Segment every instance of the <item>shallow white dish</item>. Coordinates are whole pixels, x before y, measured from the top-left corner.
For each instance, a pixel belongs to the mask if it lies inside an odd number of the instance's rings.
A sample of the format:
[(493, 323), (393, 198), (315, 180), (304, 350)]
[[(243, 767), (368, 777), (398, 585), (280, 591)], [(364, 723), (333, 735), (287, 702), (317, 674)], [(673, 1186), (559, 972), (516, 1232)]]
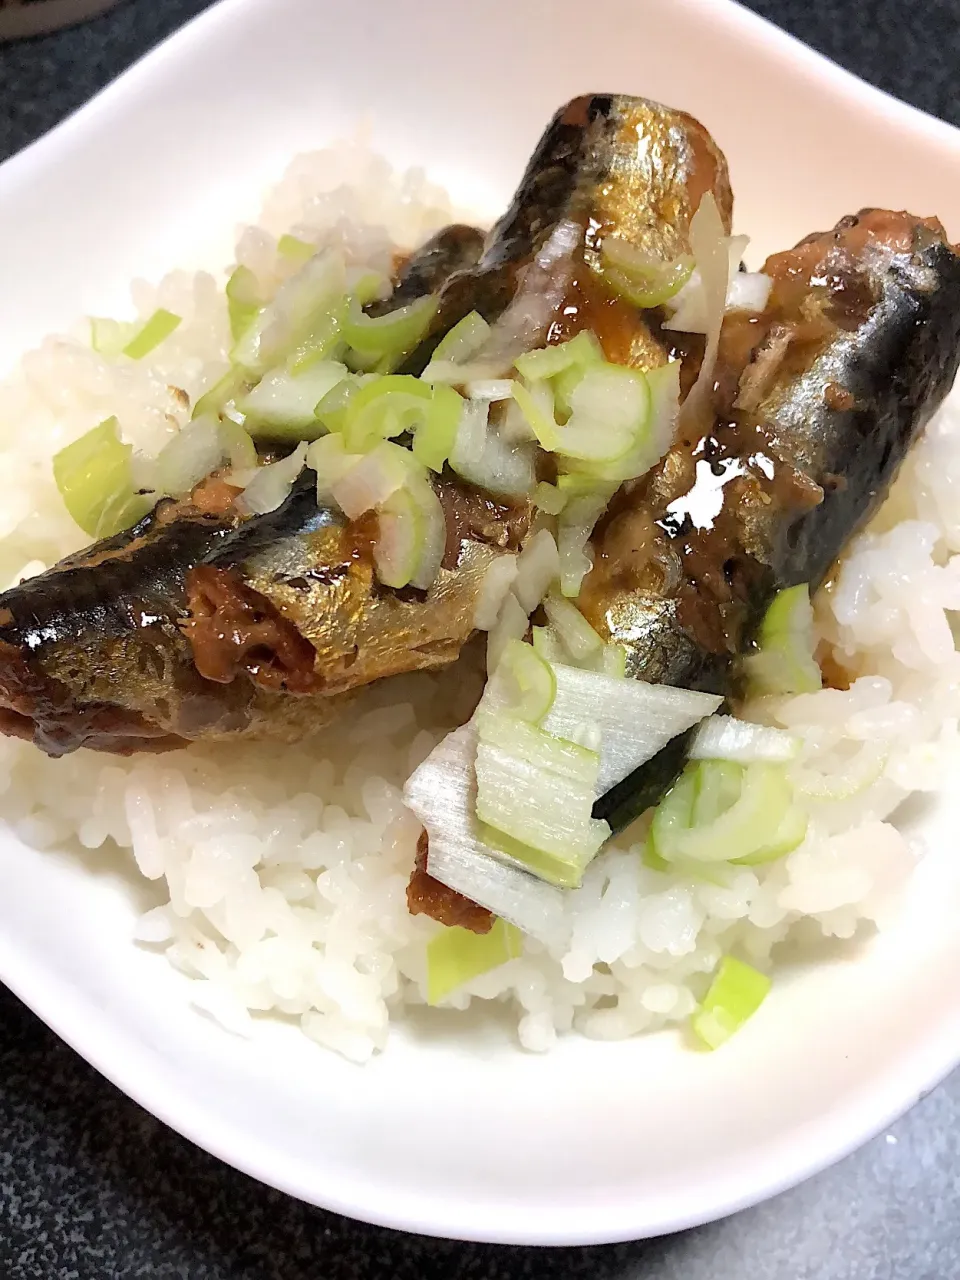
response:
[[(267, 1025), (252, 1043), (233, 1038), (189, 1008), (180, 976), (130, 941), (131, 925), (154, 891), (118, 860), (37, 852), (0, 840), (0, 977), (97, 1068), (158, 1117), (233, 1165), (303, 1199), (371, 1221), (420, 1232), (507, 1242), (570, 1244), (657, 1234), (717, 1217), (777, 1192), (837, 1159), (883, 1127), (959, 1063), (960, 877), (950, 864), (959, 810), (956, 797), (945, 797), (912, 816), (933, 849), (898, 927), (875, 941), (783, 978), (760, 1016), (718, 1055), (689, 1053), (672, 1034), (611, 1046), (570, 1039), (548, 1058), (524, 1055), (495, 1020), (437, 1017), (395, 1033), (385, 1055), (361, 1070), (319, 1049), (285, 1026)], [(430, 5), (414, 0), (362, 0), (344, 9), (325, 0), (225, 0), (141, 63), (69, 122), (0, 170), (0, 241), (4, 248), (0, 364), (82, 313), (107, 314), (124, 303), (130, 276), (227, 261), (234, 225), (257, 212), (258, 194), (291, 156), (350, 129), (361, 111), (375, 113), (374, 142), (398, 163), (421, 163), (482, 216), (500, 212), (543, 125), (561, 101), (581, 91), (637, 92), (687, 109), (704, 121), (730, 157), (739, 229), (751, 233), (756, 258), (867, 203), (937, 213), (960, 235), (960, 133), (890, 101), (724, 0), (607, 0), (587, 39), (575, 0)]]

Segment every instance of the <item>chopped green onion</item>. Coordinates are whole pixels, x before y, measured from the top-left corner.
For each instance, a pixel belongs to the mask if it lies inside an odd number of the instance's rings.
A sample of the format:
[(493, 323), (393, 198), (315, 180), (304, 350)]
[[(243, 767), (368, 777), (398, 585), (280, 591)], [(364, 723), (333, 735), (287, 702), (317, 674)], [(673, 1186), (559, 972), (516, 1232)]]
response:
[(240, 471), (254, 469), (258, 464), (258, 457), (256, 447), (250, 434), (239, 424), (226, 417), (219, 421), (219, 433), (224, 451), (227, 455), (231, 468)]
[(331, 432), (341, 432), (345, 426), (351, 402), (364, 384), (359, 376), (351, 374), (334, 385), (316, 406), (315, 417)]
[(280, 237), (277, 245), (277, 249), (280, 256), (298, 265), (302, 265), (317, 253), (317, 246), (302, 240), (290, 234), (285, 234)]
[(516, 691), (511, 707), (512, 714), (525, 721), (539, 723), (552, 706), (556, 692), (556, 679), (550, 663), (539, 656), (531, 646), (511, 638), (507, 643), (500, 661), (500, 667), (509, 678)]
[(429, 1005), (437, 1005), (456, 989), (477, 977), (522, 955), (523, 941), (519, 930), (498, 917), (487, 934), (477, 934), (459, 927), (445, 928), (429, 941), (426, 948), (427, 966), (427, 999)]
[(196, 484), (209, 475), (219, 466), (224, 454), (223, 444), (219, 431), (219, 421), (212, 416), (193, 420), (167, 442), (152, 463), (152, 487), (159, 493), (180, 497), (190, 492)]
[(691, 763), (657, 807), (650, 830), (654, 851), (667, 862), (684, 863), (736, 862), (750, 865), (778, 858), (799, 845), (806, 833), (806, 815), (794, 804), (791, 786), (781, 765), (759, 762), (744, 766), (730, 761), (709, 760)]
[(730, 956), (724, 956), (702, 1003), (691, 1019), (691, 1028), (700, 1041), (709, 1049), (716, 1049), (733, 1035), (758, 1010), (770, 991), (771, 983), (769, 978), (752, 967)]
[(598, 340), (591, 331), (584, 330), (571, 340), (557, 345), (527, 352), (516, 359), (515, 366), (519, 373), (529, 381), (551, 379), (574, 366), (584, 371), (590, 366), (604, 363), (603, 353)]
[(438, 300), (437, 296), (429, 295), (383, 315), (374, 317), (365, 315), (357, 299), (350, 299), (342, 325), (343, 337), (357, 353), (383, 365), (382, 371), (387, 372), (398, 364), (404, 355), (415, 348), (426, 332), (437, 310)]
[(253, 435), (291, 441), (314, 440), (328, 429), (316, 416), (317, 408), (329, 391), (349, 375), (345, 365), (332, 361), (320, 361), (295, 376), (283, 368), (272, 370), (236, 405)]
[(347, 352), (347, 345), (342, 336), (341, 327), (346, 304), (339, 305), (333, 304), (329, 311), (318, 318), (306, 336), (288, 354), (285, 361), (286, 368), (292, 375), (298, 375), (320, 362), (331, 361), (342, 362)]
[(454, 447), (463, 406), (463, 400), (451, 386), (438, 385), (433, 388), (432, 396), (427, 414), (416, 424), (412, 450), (415, 458), (435, 472), (441, 472)]
[(136, 330), (136, 325), (111, 319), (90, 317), (91, 345), (96, 352), (109, 358), (121, 355)]
[(559, 515), (565, 505), (566, 497), (558, 487), (544, 482), (539, 482), (534, 492), (533, 502), (539, 509), (550, 515)]
[(778, 592), (766, 612), (757, 636), (757, 651), (744, 661), (752, 692), (763, 694), (791, 694), (815, 692), (822, 687), (822, 675), (814, 657), (815, 641), (813, 613), (807, 584), (802, 584)]
[(346, 292), (346, 269), (342, 255), (333, 250), (313, 256), (293, 275), (282, 283), (272, 300), (262, 307), (236, 343), (231, 358), (243, 370), (253, 375), (259, 375), (291, 358), (298, 360), (308, 358), (306, 353), (314, 344), (317, 332), (324, 334), (324, 355), (330, 354), (326, 344), (335, 321), (343, 311)]
[(678, 293), (691, 276), (694, 266), (693, 258), (687, 253), (671, 261), (652, 258), (626, 240), (610, 236), (604, 239), (601, 251), (602, 274), (614, 291), (638, 307), (649, 308), (660, 306)]
[(199, 398), (190, 416), (195, 419), (211, 414), (220, 416), (229, 404), (245, 394), (250, 387), (250, 383), (238, 369), (232, 367)]
[(411, 375), (389, 375), (371, 380), (351, 397), (342, 429), (347, 447), (352, 452), (362, 452), (380, 440), (393, 438), (412, 428), (421, 419), (425, 417), (433, 396), (432, 388)]
[(411, 454), (388, 441), (381, 441), (375, 448), (363, 455), (331, 485), (332, 496), (348, 519), (355, 519), (369, 511), (382, 508), (389, 498), (405, 484), (411, 472)]
[(132, 446), (120, 442), (117, 419), (112, 417), (61, 450), (53, 457), (53, 472), (57, 488), (71, 517), (86, 534), (97, 539), (111, 536), (134, 524), (152, 508), (154, 499), (135, 493), (131, 471)]
[(236, 344), (241, 338), (252, 325), (264, 304), (258, 279), (250, 268), (240, 265), (235, 268), (225, 286), (231, 335)]
[(439, 362), (464, 363), (479, 351), (490, 336), (490, 326), (477, 311), (473, 311), (451, 328), (438, 344), (433, 353), (430, 363)]
[[(414, 433), (413, 451), (418, 460), (436, 471), (440, 471), (454, 444), (463, 401), (452, 387), (433, 387), (410, 375), (388, 375), (373, 379), (350, 395), (339, 429), (343, 432), (347, 449), (361, 453), (379, 440), (393, 438), (408, 430)], [(322, 420), (329, 425), (329, 405), (325, 401), (317, 408)]]
[(588, 658), (600, 652), (604, 641), (573, 603), (561, 596), (551, 593), (546, 598), (543, 606), (550, 622), (557, 632), (563, 644), (574, 659)]
[(533, 450), (524, 442), (510, 443), (489, 420), (490, 401), (470, 399), (463, 402), (455, 440), (449, 459), (451, 468), (470, 483), (495, 493), (526, 494), (532, 489), (536, 481)]
[(123, 349), (123, 354), (134, 360), (142, 359), (165, 341), (181, 324), (181, 317), (165, 309), (158, 309), (153, 314)]
[(506, 851), (541, 877), (566, 886), (579, 883), (583, 871), (610, 833), (607, 824), (591, 818), (600, 761), (598, 752), (554, 736), (508, 713), (481, 710), (477, 718), (479, 737), (476, 760), (477, 799), (476, 810), (478, 821), (546, 857), (535, 858), (511, 845)]
[(318, 499), (322, 504), (332, 492), (333, 486), (354, 466), (361, 460), (364, 455), (351, 454), (345, 448), (342, 436), (334, 432), (318, 439), (309, 445), (306, 462), (317, 474)]
[(378, 578), (384, 585), (398, 589), (410, 585), (425, 591), (432, 586), (440, 570), (446, 539), (446, 524), (442, 506), (426, 474), (420, 476), (412, 469), (403, 485), (386, 500), (379, 509), (379, 536), (374, 548), (374, 561)]

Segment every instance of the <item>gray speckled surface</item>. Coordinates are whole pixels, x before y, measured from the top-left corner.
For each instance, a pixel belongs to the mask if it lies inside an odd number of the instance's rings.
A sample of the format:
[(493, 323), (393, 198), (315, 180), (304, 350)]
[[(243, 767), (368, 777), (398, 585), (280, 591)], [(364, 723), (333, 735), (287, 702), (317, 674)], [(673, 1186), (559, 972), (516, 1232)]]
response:
[[(954, 1280), (960, 1272), (960, 1073), (871, 1145), (805, 1186), (734, 1218), (663, 1240), (605, 1247), (543, 1251), (437, 1242), (358, 1225), (271, 1192), (193, 1148), (136, 1107), (66, 1048), (8, 993), (0, 989), (0, 1280), (110, 1280), (133, 1277), (181, 1280), (352, 1280), (515, 1277), (692, 1280)], [(960, 0), (751, 0), (751, 7), (881, 87), (960, 124), (960, 99), (954, 96), (960, 53)], [(204, 0), (126, 0), (112, 15), (59, 35), (0, 49), (0, 157), (23, 146), (81, 103), (142, 52), (206, 5)]]

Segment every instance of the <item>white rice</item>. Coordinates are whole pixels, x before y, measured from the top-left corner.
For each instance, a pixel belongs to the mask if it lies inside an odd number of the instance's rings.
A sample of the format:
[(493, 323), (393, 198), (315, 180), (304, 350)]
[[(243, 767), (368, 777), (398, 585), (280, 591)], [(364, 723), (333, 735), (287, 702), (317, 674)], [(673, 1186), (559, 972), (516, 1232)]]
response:
[[(237, 743), (123, 760), (84, 751), (55, 762), (18, 740), (0, 739), (0, 818), (29, 845), (98, 847), (110, 841), (129, 852), (143, 876), (163, 882), (170, 901), (141, 918), (135, 934), (193, 979), (193, 1002), (242, 1035), (252, 1030), (251, 1010), (297, 1016), (306, 1035), (360, 1062), (386, 1044), (389, 1023), (426, 1000), (425, 944), (439, 926), (407, 913), (405, 893), (420, 829), (399, 796), (404, 779), (448, 730), (468, 716), (480, 686), (459, 668), (446, 673), (405, 677), (368, 691), (343, 729), (292, 749)], [(456, 1010), (476, 999), (500, 1001), (526, 1049), (545, 1050), (565, 1031), (612, 1040), (686, 1019), (723, 953), (732, 951), (767, 969), (777, 944), (826, 934), (849, 939), (862, 924), (886, 920), (918, 855), (889, 819), (909, 792), (937, 789), (958, 734), (960, 663), (949, 621), (960, 600), (960, 418), (943, 413), (918, 446), (875, 524), (852, 544), (836, 582), (817, 600), (818, 625), (825, 644), (855, 678), (851, 688), (754, 705), (752, 715), (802, 734), (804, 777), (850, 778), (853, 794), (816, 802), (808, 838), (792, 855), (767, 867), (717, 869), (713, 880), (695, 881), (642, 866), (639, 843), (614, 845), (591, 866), (581, 889), (568, 895), (568, 937), (552, 950), (530, 941), (522, 957), (469, 983), (446, 1001)], [(85, 324), (70, 338), (49, 338), (0, 389), (0, 448), (5, 498), (0, 514), (0, 575), (5, 583), (36, 572), (83, 543), (53, 485), (49, 458), (64, 444), (115, 413), (125, 438), (152, 455), (188, 418), (171, 387), (196, 398), (224, 371), (229, 333), (221, 276), (175, 272), (155, 287), (136, 281), (132, 297), (141, 318), (161, 305), (185, 317), (175, 335), (141, 363), (104, 359), (90, 349)], [(276, 252), (280, 233), (343, 246), (351, 262), (387, 268), (393, 245), (412, 246), (450, 219), (449, 201), (418, 172), (399, 175), (361, 147), (346, 146), (296, 159), (267, 201), (260, 226), (241, 231), (236, 258), (276, 284), (288, 268)]]

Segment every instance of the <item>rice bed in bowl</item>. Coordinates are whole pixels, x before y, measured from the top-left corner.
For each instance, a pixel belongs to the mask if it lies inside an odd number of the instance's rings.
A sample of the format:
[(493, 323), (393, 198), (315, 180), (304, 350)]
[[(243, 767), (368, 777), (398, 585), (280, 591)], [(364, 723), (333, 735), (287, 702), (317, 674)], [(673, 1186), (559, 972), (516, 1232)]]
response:
[[(768, 971), (782, 945), (853, 936), (862, 924), (884, 926), (919, 855), (890, 819), (907, 794), (937, 789), (954, 755), (960, 679), (950, 611), (960, 609), (959, 420), (947, 405), (910, 456), (888, 500), (870, 527), (854, 540), (816, 606), (821, 659), (843, 688), (755, 703), (742, 714), (794, 731), (803, 741), (800, 763), (819, 791), (805, 842), (780, 861), (756, 867), (713, 866), (707, 879), (654, 870), (642, 862), (642, 831), (619, 838), (587, 869), (582, 888), (565, 894), (565, 937), (552, 946), (527, 938), (522, 955), (458, 988), (443, 1003), (462, 1010), (474, 999), (499, 1001), (515, 1022), (524, 1048), (544, 1051), (570, 1029), (599, 1039), (618, 1039), (689, 1019), (724, 954), (732, 951)], [(427, 1000), (426, 945), (442, 926), (408, 913), (406, 893), (421, 826), (401, 801), (402, 783), (448, 731), (470, 717), (482, 685), (482, 655), (468, 654), (446, 671), (393, 678), (362, 693), (341, 723), (302, 745), (195, 745), (173, 755), (115, 759), (84, 750), (55, 762), (20, 740), (0, 738), (0, 812), (15, 835), (35, 847), (119, 845), (168, 900), (142, 916), (135, 935), (193, 979), (193, 1001), (235, 1032), (251, 1034), (255, 1012), (297, 1017), (307, 1036), (360, 1062), (386, 1045), (389, 1023)], [(0, 571), (7, 582), (41, 571), (84, 542), (54, 486), (52, 454), (114, 414), (125, 440), (152, 455), (189, 420), (190, 406), (224, 372), (231, 343), (223, 278), (174, 272), (156, 286), (133, 284), (135, 310), (144, 320), (162, 307), (184, 318), (173, 334), (141, 362), (105, 357), (91, 348), (88, 323), (30, 353), (0, 392), (5, 500), (0, 514)], [(274, 289), (293, 268), (276, 247), (283, 233), (344, 251), (349, 264), (388, 272), (396, 247), (410, 249), (457, 214), (420, 171), (399, 175), (358, 144), (297, 158), (266, 202), (260, 224), (241, 233), (235, 258)]]

